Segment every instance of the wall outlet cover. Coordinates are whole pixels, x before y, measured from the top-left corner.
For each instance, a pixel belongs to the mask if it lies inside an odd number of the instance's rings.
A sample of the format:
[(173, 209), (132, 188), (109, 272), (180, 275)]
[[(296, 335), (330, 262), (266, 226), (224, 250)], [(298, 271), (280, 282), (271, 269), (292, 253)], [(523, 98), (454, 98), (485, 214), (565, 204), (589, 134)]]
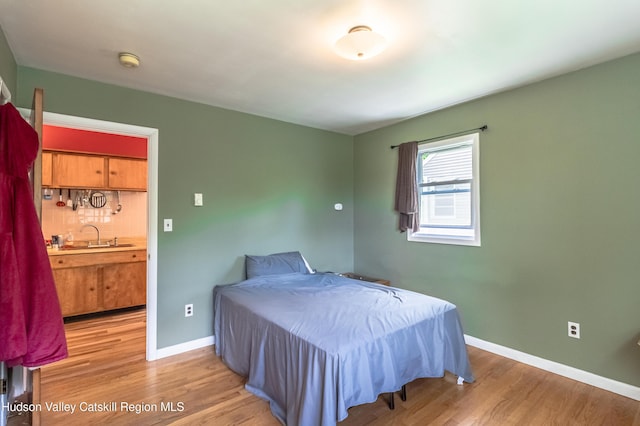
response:
[(575, 322), (568, 322), (568, 336), (573, 338), (580, 339), (580, 324)]

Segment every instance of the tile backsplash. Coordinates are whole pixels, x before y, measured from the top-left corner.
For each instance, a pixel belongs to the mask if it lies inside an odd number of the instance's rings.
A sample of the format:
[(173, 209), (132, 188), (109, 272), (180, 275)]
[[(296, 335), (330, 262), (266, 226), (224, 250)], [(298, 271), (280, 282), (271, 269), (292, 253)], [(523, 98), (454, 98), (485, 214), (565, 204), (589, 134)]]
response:
[[(108, 198), (105, 206), (101, 208), (94, 208), (88, 203), (78, 206), (75, 211), (70, 207), (60, 207), (55, 204), (59, 201), (59, 189), (53, 189), (51, 199), (42, 199), (42, 228), (45, 239), (51, 239), (52, 235), (66, 235), (71, 232), (75, 240), (96, 240), (96, 231), (89, 227), (81, 229), (85, 224), (91, 224), (99, 227), (102, 240), (109, 240), (115, 237), (146, 237), (147, 229), (147, 192), (140, 192), (120, 191), (120, 203), (122, 207), (119, 213), (114, 214), (118, 205), (116, 191), (100, 191)], [(64, 203), (68, 198), (68, 192), (65, 188), (62, 192)], [(71, 190), (71, 200), (75, 199), (76, 190)], [(80, 195), (84, 192), (80, 190)]]

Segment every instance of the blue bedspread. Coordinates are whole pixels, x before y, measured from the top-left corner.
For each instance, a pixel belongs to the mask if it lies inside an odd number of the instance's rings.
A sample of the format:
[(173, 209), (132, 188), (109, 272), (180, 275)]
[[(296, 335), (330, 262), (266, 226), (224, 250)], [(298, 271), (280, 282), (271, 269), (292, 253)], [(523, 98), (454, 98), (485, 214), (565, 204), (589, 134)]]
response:
[(349, 407), (375, 401), (380, 393), (400, 390), (401, 386), (420, 377), (443, 377), (445, 369), (471, 383), (474, 379), (469, 363), (461, 325), (455, 305), (442, 300), (406, 290), (346, 278), (330, 274), (311, 274), (294, 273), (254, 278), (229, 286), (217, 286), (214, 290), (215, 351), (231, 369), (247, 378), (246, 389), (269, 401), (273, 414), (287, 425), (333, 425), (347, 417)]

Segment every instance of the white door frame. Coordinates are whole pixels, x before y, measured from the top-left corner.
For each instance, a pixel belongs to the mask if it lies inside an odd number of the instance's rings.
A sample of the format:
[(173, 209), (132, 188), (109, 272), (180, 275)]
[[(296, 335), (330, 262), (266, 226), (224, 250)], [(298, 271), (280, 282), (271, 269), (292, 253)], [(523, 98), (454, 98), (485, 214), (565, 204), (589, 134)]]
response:
[(158, 147), (159, 133), (158, 129), (80, 117), (44, 112), (43, 117), (43, 124), (84, 130), (105, 132), (109, 133), (147, 138), (147, 146), (148, 175), (147, 196), (147, 279), (146, 328), (146, 360), (151, 361), (157, 359), (157, 241), (158, 235), (157, 231), (158, 217)]

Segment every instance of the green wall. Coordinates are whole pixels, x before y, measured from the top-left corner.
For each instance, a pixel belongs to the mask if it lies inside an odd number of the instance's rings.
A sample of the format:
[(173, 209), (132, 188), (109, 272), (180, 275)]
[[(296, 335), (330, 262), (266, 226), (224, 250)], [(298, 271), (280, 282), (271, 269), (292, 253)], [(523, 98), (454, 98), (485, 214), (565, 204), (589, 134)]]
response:
[[(163, 218), (173, 218), (173, 232), (165, 233), (158, 229), (158, 348), (165, 347), (212, 335), (212, 289), (214, 285), (237, 281), (243, 278), (244, 254), (266, 254), (279, 251), (300, 250), (314, 267), (323, 270), (351, 270), (353, 266), (353, 148), (351, 137), (162, 96), (24, 67), (18, 67), (19, 105), (30, 106), (33, 87), (43, 87), (45, 111), (149, 127), (159, 129), (158, 207), (160, 228)], [(194, 192), (204, 193), (204, 207), (193, 207)], [(185, 303), (194, 303), (194, 318), (184, 318)], [(338, 201), (346, 206), (342, 212), (334, 211), (333, 206)]]
[(12, 97), (15, 97), (17, 76), (17, 66), (13, 55), (8, 44), (2, 29), (0, 27), (0, 75), (9, 88), (12, 94)]
[[(397, 285), (447, 299), (458, 305), (468, 335), (640, 387), (640, 348), (636, 343), (640, 337), (640, 251), (637, 244), (640, 233), (640, 53), (597, 66), (408, 120), (355, 138), (355, 271), (389, 279)], [(405, 235), (395, 231), (396, 217), (392, 211), (397, 154), (388, 147), (405, 141), (424, 139), (486, 124), (490, 127), (480, 137), (481, 248), (408, 242)], [(580, 322), (582, 338), (578, 340), (567, 337), (567, 321)]]

